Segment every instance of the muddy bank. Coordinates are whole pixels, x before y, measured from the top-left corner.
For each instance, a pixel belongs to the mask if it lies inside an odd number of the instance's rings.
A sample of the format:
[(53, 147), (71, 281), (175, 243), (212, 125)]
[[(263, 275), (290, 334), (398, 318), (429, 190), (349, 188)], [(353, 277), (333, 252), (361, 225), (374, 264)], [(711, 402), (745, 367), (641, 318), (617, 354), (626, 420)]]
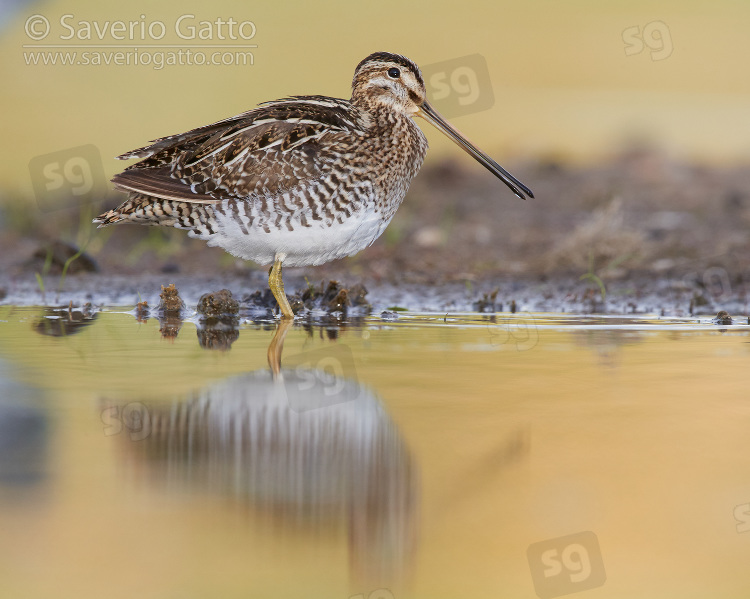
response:
[[(512, 277), (498, 277), (475, 283), (446, 282), (436, 285), (413, 283), (363, 282), (359, 279), (342, 280), (338, 285), (348, 293), (353, 289), (360, 295), (345, 307), (326, 292), (332, 281), (321, 279), (312, 281), (298, 272), (289, 272), (286, 287), (291, 300), (308, 295), (311, 286), (323, 291), (313, 301), (307, 300), (300, 308), (302, 315), (348, 317), (405, 310), (419, 312), (557, 312), (587, 314), (643, 314), (684, 317), (714, 317), (722, 309), (741, 322), (750, 312), (745, 288), (722, 285), (708, 286), (689, 278), (681, 279), (639, 277), (637, 281), (611, 281), (606, 284), (604, 296), (599, 287), (587, 280), (569, 279), (538, 281), (518, 280)], [(34, 277), (21, 277), (2, 281), (4, 295), (0, 305), (20, 305), (83, 306), (88, 303), (97, 308), (114, 306), (137, 311), (149, 306), (159, 306), (162, 287), (174, 282), (185, 305), (183, 316), (198, 315), (205, 294), (227, 289), (236, 301), (238, 314), (255, 319), (272, 319), (277, 312), (275, 303), (267, 288), (264, 273), (256, 271), (241, 277), (226, 275), (209, 277), (202, 275), (111, 275), (81, 274), (68, 277), (58, 292), (59, 278), (48, 277), (43, 295)]]
[[(334, 279), (348, 286), (363, 284), (369, 291), (368, 300), (375, 310), (401, 304), (412, 310), (448, 310), (509, 309), (514, 301), (518, 310), (691, 313), (746, 312), (746, 281), (750, 281), (750, 170), (743, 168), (716, 168), (673, 162), (663, 155), (633, 151), (606, 165), (576, 169), (550, 161), (508, 166), (535, 191), (536, 199), (521, 202), (488, 174), (460, 160), (426, 166), (415, 181), (405, 201), (383, 236), (370, 248), (356, 256), (314, 268), (285, 270), (288, 294)], [(98, 230), (87, 224), (87, 216), (118, 201), (114, 198), (76, 210), (42, 214), (28, 201), (3, 201), (0, 291), (3, 303), (23, 304), (70, 300), (122, 305), (138, 303), (138, 297), (155, 299), (162, 284), (175, 283), (194, 306), (202, 294), (227, 287), (238, 297), (266, 290), (266, 269), (234, 258), (174, 230), (129, 226)], [(62, 294), (55, 298), (61, 275), (70, 257)], [(36, 274), (43, 275), (46, 293), (42, 296)], [(86, 253), (74, 257), (81, 246)]]

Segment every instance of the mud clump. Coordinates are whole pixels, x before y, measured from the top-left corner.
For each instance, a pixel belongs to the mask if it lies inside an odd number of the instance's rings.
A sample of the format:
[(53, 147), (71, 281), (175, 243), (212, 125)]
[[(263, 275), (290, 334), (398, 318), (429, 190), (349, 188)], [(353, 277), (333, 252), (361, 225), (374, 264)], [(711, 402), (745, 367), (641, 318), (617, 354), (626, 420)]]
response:
[(347, 289), (337, 281), (331, 280), (327, 285), (323, 282), (317, 287), (310, 285), (304, 291), (295, 293), (291, 301), (294, 311), (304, 308), (310, 310), (322, 310), (330, 313), (339, 311), (346, 314), (351, 307), (369, 313), (371, 306), (366, 299), (368, 291), (362, 284), (356, 284)]
[(197, 311), (200, 316), (197, 328), (197, 334), (200, 346), (205, 349), (225, 351), (230, 349), (232, 344), (239, 336), (239, 311), (240, 305), (229, 290), (224, 289), (202, 295), (197, 306)]
[[(243, 304), (253, 317), (272, 318), (274, 311), (278, 305), (270, 289), (266, 289), (257, 291), (243, 297)], [(295, 309), (293, 303), (291, 308)]]
[(167, 287), (161, 286), (160, 301), (157, 311), (162, 315), (169, 316), (179, 316), (182, 311), (186, 306), (180, 297), (177, 289), (174, 284), (171, 284)]
[(160, 301), (156, 310), (156, 314), (160, 324), (160, 333), (163, 339), (173, 342), (182, 326), (182, 313), (185, 308), (185, 304), (180, 297), (178, 290), (173, 283), (166, 287), (161, 286)]
[(239, 312), (239, 302), (233, 298), (232, 294), (228, 289), (223, 289), (219, 291), (202, 295), (199, 300), (197, 307), (197, 312), (205, 318), (217, 318), (226, 315), (237, 315)]
[[(336, 281), (331, 280), (327, 284), (322, 280), (319, 286), (309, 285), (303, 290), (298, 290), (288, 297), (293, 312), (298, 315), (302, 310), (317, 311), (323, 311), (329, 314), (336, 312), (347, 314), (349, 310), (353, 309), (359, 313), (370, 313), (371, 307), (366, 298), (368, 291), (362, 284), (356, 284), (348, 288)], [(270, 289), (257, 291), (244, 297), (243, 302), (251, 312), (264, 311), (273, 313), (278, 310), (278, 305)]]
[(713, 321), (715, 324), (722, 325), (729, 325), (733, 324), (733, 318), (729, 315), (727, 311), (721, 310), (717, 314)]

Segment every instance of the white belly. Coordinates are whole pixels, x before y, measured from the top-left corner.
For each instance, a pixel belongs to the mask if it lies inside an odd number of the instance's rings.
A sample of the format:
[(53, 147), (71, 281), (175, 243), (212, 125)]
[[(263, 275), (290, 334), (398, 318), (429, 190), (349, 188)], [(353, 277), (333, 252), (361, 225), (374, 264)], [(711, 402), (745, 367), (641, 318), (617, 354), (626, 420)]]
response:
[(308, 221), (309, 226), (304, 226), (299, 219), (291, 221), (292, 231), (282, 224), (281, 229), (270, 225), (270, 232), (266, 232), (262, 227), (251, 225), (247, 217), (230, 212), (215, 215), (219, 230), (216, 234), (206, 237), (208, 245), (221, 247), (233, 255), (263, 265), (272, 264), (277, 255), (284, 254), (283, 264), (289, 266), (318, 265), (354, 254), (369, 246), (379, 237), (390, 221), (382, 219), (382, 214), (369, 207), (355, 212), (341, 223), (335, 221), (329, 226), (323, 221)]

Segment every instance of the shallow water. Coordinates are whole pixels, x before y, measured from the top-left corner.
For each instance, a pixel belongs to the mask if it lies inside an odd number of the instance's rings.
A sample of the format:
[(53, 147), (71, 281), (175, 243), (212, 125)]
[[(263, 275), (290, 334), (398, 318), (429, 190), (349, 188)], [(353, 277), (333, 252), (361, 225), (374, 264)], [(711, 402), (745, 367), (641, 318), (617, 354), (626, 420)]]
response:
[(114, 310), (91, 315), (4, 307), (0, 317), (0, 597), (321, 597), (332, 598), (551, 597), (586, 591), (586, 597), (747, 597), (750, 592), (750, 401), (748, 392), (749, 326), (716, 326), (711, 321), (542, 314), (400, 314), (394, 321), (371, 317), (347, 323), (297, 324), (285, 331), (270, 323), (227, 323), (210, 331), (192, 321), (165, 323)]

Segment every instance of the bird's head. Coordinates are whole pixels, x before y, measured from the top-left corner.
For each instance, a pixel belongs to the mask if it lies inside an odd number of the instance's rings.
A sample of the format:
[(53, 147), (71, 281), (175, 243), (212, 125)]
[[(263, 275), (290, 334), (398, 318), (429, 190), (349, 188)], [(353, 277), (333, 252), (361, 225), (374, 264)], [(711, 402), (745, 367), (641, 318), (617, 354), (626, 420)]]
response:
[(360, 62), (355, 70), (352, 86), (352, 101), (356, 103), (362, 102), (383, 105), (393, 111), (410, 114), (416, 114), (426, 99), (426, 89), (420, 70), (416, 64), (404, 56), (386, 52), (377, 52), (370, 55)]
[(422, 117), (436, 127), (508, 186), (518, 198), (525, 199), (526, 195), (533, 197), (532, 191), (498, 164), (486, 154), (474, 146), (443, 118), (428, 102), (425, 84), (419, 67), (411, 60), (401, 55), (385, 52), (376, 52), (363, 59), (355, 70), (352, 86), (352, 103), (366, 109), (373, 106), (386, 108), (393, 113)]

